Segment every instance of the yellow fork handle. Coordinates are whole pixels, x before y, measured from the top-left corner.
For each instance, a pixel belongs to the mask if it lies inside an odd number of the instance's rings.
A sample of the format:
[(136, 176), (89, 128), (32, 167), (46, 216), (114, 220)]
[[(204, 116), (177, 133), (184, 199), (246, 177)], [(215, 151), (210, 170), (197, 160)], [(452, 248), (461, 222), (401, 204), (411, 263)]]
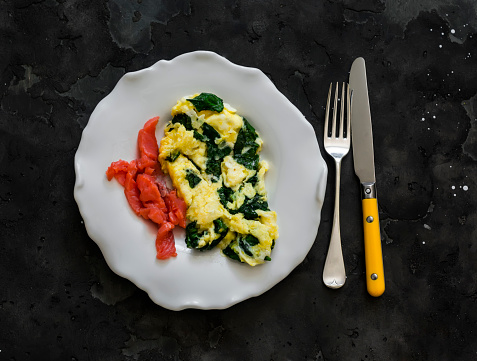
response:
[(382, 251), (381, 242), (378, 210), (376, 198), (362, 199), (364, 236), (366, 273), (367, 291), (371, 296), (378, 297), (384, 294), (385, 286)]

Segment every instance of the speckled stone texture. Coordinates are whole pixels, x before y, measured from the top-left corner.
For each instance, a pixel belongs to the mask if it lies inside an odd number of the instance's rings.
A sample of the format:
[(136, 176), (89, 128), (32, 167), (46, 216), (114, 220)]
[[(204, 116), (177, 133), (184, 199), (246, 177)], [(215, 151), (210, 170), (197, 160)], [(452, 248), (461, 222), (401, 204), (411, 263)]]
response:
[[(0, 360), (327, 360), (475, 360), (477, 356), (477, 182), (477, 3), (471, 0), (333, 1), (187, 1), (12, 0), (0, 2)], [(123, 73), (147, 67), (158, 61), (196, 50), (212, 50), (236, 63), (261, 69), (313, 125), (321, 147), (325, 99), (330, 81), (346, 81), (352, 61), (359, 56), (366, 58), (374, 132), (376, 172), (387, 290), (383, 296), (375, 300), (366, 293), (359, 187), (350, 155), (343, 160), (341, 213), (343, 246), (348, 279), (341, 290), (329, 290), (322, 284), (321, 277), (331, 229), (335, 177), (332, 159), (325, 157), (331, 172), (318, 237), (308, 257), (287, 278), (265, 294), (222, 311), (168, 311), (156, 305), (132, 283), (112, 273), (95, 243), (88, 236), (73, 197), (74, 177), (73, 158), (83, 130), (96, 104), (110, 92)]]

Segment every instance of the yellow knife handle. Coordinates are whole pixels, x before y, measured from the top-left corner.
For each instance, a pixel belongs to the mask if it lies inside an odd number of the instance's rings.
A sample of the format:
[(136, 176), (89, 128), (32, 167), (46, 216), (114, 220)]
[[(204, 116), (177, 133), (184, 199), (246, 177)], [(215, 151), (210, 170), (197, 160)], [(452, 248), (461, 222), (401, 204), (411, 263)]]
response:
[(362, 199), (364, 234), (365, 256), (367, 291), (371, 296), (378, 297), (384, 293), (385, 287), (382, 250), (380, 233), (378, 209), (376, 198), (369, 198), (367, 199)]

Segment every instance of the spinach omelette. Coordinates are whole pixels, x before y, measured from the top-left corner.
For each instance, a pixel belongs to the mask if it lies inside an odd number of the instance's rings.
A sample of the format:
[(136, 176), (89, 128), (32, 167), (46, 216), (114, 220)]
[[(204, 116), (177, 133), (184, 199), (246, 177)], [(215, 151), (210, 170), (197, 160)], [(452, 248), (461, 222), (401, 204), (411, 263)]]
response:
[(163, 171), (170, 175), (172, 182), (178, 193), (187, 205), (186, 246), (203, 251), (217, 247), (229, 258), (254, 266), (271, 260), (271, 252), (278, 237), (277, 213), (269, 209), (264, 179), (265, 174), (269, 168), (269, 164), (258, 157), (264, 143), (254, 127), (233, 108), (214, 94), (202, 93), (180, 99), (171, 111), (172, 119), (165, 127), (165, 135), (160, 143), (159, 158)]

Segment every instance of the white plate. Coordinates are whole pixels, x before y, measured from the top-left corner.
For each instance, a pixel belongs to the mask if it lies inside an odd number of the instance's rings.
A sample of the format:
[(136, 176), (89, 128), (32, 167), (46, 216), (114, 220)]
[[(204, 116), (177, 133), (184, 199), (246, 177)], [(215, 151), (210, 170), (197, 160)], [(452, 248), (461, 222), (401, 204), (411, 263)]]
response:
[[(312, 246), (317, 234), (326, 185), (327, 167), (320, 153), (314, 130), (297, 108), (280, 93), (266, 75), (256, 69), (239, 66), (212, 52), (198, 51), (179, 56), (170, 61), (162, 60), (147, 69), (125, 74), (111, 93), (98, 104), (84, 130), (75, 158), (76, 181), (74, 195), (89, 235), (99, 246), (110, 268), (119, 275), (128, 279), (147, 292), (155, 303), (172, 310), (181, 310), (186, 308), (223, 309), (251, 297), (260, 295), (282, 280), (298, 265), (302, 262)], [(279, 237), (271, 256), (272, 261), (254, 268), (228, 259), (217, 249), (205, 252), (186, 249), (183, 229), (174, 231), (178, 256), (165, 261), (156, 260), (155, 242), (156, 226), (135, 215), (128, 205), (121, 186), (115, 180), (108, 182), (104, 174), (110, 163), (119, 159), (130, 160), (137, 158), (137, 134), (147, 120), (155, 116), (161, 116), (155, 137), (160, 141), (172, 107), (182, 96), (202, 92), (213, 92), (232, 106), (256, 128), (265, 143), (260, 157), (272, 165), (266, 177), (270, 208), (278, 213)]]

